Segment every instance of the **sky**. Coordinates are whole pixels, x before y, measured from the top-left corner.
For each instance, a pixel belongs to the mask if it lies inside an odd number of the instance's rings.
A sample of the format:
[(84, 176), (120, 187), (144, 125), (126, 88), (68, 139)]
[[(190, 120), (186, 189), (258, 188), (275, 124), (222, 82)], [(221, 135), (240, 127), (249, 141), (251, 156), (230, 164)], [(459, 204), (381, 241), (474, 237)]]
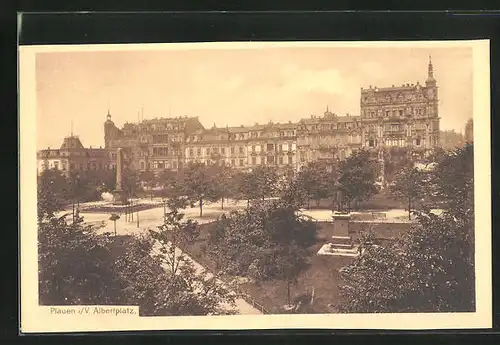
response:
[(159, 117), (198, 116), (204, 127), (251, 125), (258, 123), (297, 121), (312, 115), (322, 115), (328, 105), (329, 110), (340, 115), (360, 115), (360, 87), (384, 87), (408, 83), (425, 82), (430, 54), (439, 90), (441, 129), (463, 132), (467, 119), (472, 117), (472, 48), (419, 48), (397, 47), (386, 48), (324, 47), (276, 47), (250, 49), (197, 49), (193, 50), (52, 52), (38, 53), (36, 59), (37, 149), (60, 147), (64, 137), (72, 132), (78, 135), (86, 148), (104, 146), (104, 124), (108, 109), (116, 125), (120, 127), (127, 122), (137, 122), (140, 112), (145, 119)]

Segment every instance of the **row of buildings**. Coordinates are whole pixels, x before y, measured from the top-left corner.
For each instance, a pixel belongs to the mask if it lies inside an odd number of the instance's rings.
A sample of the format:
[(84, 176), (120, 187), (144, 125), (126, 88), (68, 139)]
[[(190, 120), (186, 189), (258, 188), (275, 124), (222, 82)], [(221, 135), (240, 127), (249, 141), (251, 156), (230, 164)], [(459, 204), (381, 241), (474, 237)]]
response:
[(425, 84), (415, 83), (380, 88), (376, 87), (360, 88), (360, 115), (338, 116), (327, 108), (322, 116), (311, 116), (297, 122), (257, 124), (250, 126), (205, 128), (197, 117), (158, 118), (139, 121), (138, 123), (126, 123), (121, 129), (115, 125), (109, 111), (104, 126), (105, 148), (85, 149), (77, 137), (71, 136), (65, 139), (60, 149), (43, 150), (38, 153), (39, 169), (59, 167), (63, 170), (112, 169), (116, 166), (116, 150), (122, 147), (126, 163), (134, 170), (159, 172), (165, 169), (178, 170), (190, 162), (199, 162), (207, 164), (226, 164), (238, 169), (248, 169), (260, 165), (271, 165), (279, 168), (290, 167), (297, 169), (311, 161), (321, 160), (344, 159), (355, 151), (364, 148), (380, 159), (397, 159), (403, 155), (410, 155), (418, 160), (440, 144), (439, 137), (438, 88), (433, 72), (433, 66), (430, 58)]

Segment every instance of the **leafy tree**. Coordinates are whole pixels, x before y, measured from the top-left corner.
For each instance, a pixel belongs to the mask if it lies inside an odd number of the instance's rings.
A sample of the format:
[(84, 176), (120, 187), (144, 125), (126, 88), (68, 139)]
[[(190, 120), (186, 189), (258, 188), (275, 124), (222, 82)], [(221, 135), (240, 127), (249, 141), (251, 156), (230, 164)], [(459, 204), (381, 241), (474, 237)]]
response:
[(379, 168), (376, 162), (371, 159), (369, 152), (363, 150), (356, 152), (340, 163), (340, 169), (339, 186), (345, 197), (348, 204), (349, 210), (352, 202), (358, 203), (369, 198), (378, 192), (377, 187), (375, 183), (379, 172)]
[(443, 205), (445, 209), (458, 219), (468, 219), (469, 215), (474, 213), (474, 168), (473, 145), (468, 143), (463, 147), (446, 153), (442, 153), (437, 159), (437, 163), (435, 167), (432, 171), (431, 178), (429, 182), (432, 193)]
[(95, 304), (119, 304), (123, 302), (121, 282), (115, 273), (112, 256), (109, 247), (110, 240), (109, 236), (95, 234), (95, 230), (92, 226), (84, 225), (81, 218), (75, 222), (68, 223), (66, 219), (62, 218), (52, 218), (39, 224), (38, 233), (39, 279), (39, 287), (40, 305)]
[(258, 203), (251, 206), (244, 212), (233, 212), (220, 218), (210, 232), (207, 242), (208, 253), (224, 272), (235, 275), (249, 276), (257, 280), (284, 279), (287, 283), (287, 303), (290, 304), (290, 286), (297, 280), (300, 273), (306, 266), (307, 262), (306, 249), (315, 241), (316, 227), (314, 223), (298, 216), (296, 207), (281, 200), (271, 200)]
[(234, 195), (235, 193), (235, 189), (233, 185), (232, 186), (234, 172), (229, 165), (219, 165), (217, 166), (212, 166), (212, 174), (216, 174), (217, 178), (215, 182), (217, 183), (215, 192), (221, 200), (221, 208), (224, 209), (224, 199)]
[(408, 208), (408, 219), (411, 220), (412, 205), (414, 207), (423, 196), (425, 191), (425, 186), (427, 178), (426, 173), (418, 168), (407, 166), (400, 170), (393, 182), (391, 184), (389, 189), (392, 195), (398, 200), (403, 200), (407, 202)]
[(196, 222), (191, 220), (183, 221), (184, 215), (174, 206), (182, 204), (180, 198), (168, 203), (172, 210), (166, 214), (164, 223), (155, 230), (150, 230), (149, 236), (144, 236), (137, 239), (131, 249), (120, 263), (123, 278), (128, 284), (129, 298), (141, 306), (141, 314), (146, 315), (186, 315), (229, 314), (234, 313), (234, 301), (235, 295), (226, 287), (221, 285), (219, 277), (213, 276), (206, 272), (197, 271), (193, 262), (180, 250), (186, 245), (194, 242), (199, 233)]
[(278, 175), (276, 169), (272, 167), (268, 166), (258, 166), (250, 172), (249, 178), (254, 180), (256, 185), (256, 193), (263, 201), (266, 196), (271, 196), (276, 189), (276, 187), (278, 180)]
[(127, 192), (129, 196), (132, 196), (137, 195), (136, 194), (139, 189), (139, 177), (136, 171), (131, 168), (132, 167), (126, 166), (122, 169), (122, 189)]
[(156, 183), (156, 179), (155, 175), (153, 171), (144, 171), (139, 174), (139, 181), (144, 182), (147, 187), (150, 191), (151, 200), (153, 197), (153, 188), (155, 187)]
[(258, 187), (258, 182), (254, 179), (254, 175), (250, 172), (238, 172), (233, 178), (234, 183), (236, 191), (236, 195), (238, 195), (238, 198), (245, 199), (247, 200), (247, 207), (251, 206), (250, 205), (250, 201), (259, 198)]
[(474, 239), (474, 228), (473, 195), (469, 189), (473, 181), (472, 170), (473, 164), (472, 147), (466, 147), (449, 153), (439, 162), (434, 171), (434, 183), (447, 205), (442, 214), (437, 215), (426, 209), (417, 212), (417, 221), (413, 228), (396, 241), (383, 247), (367, 247), (365, 251), (349, 269), (342, 276), (345, 283), (341, 288), (344, 298), (341, 309), (347, 312), (450, 312), (473, 311), (475, 306)]
[(217, 189), (217, 180), (216, 169), (211, 166), (207, 166), (201, 163), (190, 163), (182, 172), (182, 180), (179, 188), (182, 192), (182, 195), (186, 195), (192, 204), (199, 203), (200, 217), (203, 215), (203, 205), (204, 201), (211, 201), (213, 202), (218, 200)]
[(66, 177), (58, 170), (53, 169), (42, 171), (37, 180), (37, 199), (38, 217), (39, 221), (45, 218), (49, 218), (53, 217), (55, 212), (61, 210), (71, 196), (71, 190)]
[(192, 244), (199, 235), (199, 230), (195, 221), (189, 220), (183, 221), (184, 214), (179, 212), (177, 208), (172, 208), (174, 204), (170, 201), (169, 205), (171, 210), (165, 214), (164, 223), (158, 227), (158, 230), (149, 230), (152, 239), (158, 242), (161, 248), (158, 254), (166, 265), (171, 274), (176, 274), (180, 264), (186, 261), (185, 255), (184, 253), (178, 254), (178, 247), (183, 248), (188, 244)]
[(178, 196), (181, 191), (179, 178), (180, 176), (178, 172), (169, 169), (165, 169), (159, 174), (158, 178), (158, 182), (163, 188), (164, 196), (169, 197), (174, 197)]

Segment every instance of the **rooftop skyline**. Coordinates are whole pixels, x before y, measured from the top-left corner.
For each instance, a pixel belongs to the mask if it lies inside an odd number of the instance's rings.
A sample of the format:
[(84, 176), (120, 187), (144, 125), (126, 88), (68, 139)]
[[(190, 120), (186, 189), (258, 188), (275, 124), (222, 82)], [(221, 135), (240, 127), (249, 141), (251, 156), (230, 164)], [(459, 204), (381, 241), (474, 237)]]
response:
[(398, 86), (406, 83), (425, 84), (429, 55), (432, 55), (434, 73), (439, 89), (441, 128), (463, 133), (466, 121), (472, 116), (472, 48), (349, 48), (281, 47), (252, 49), (140, 51), (39, 53), (36, 62), (37, 110), (37, 148), (60, 147), (63, 138), (72, 132), (78, 135), (86, 148), (104, 146), (103, 125), (109, 108), (112, 119), (119, 128), (127, 122), (164, 117), (197, 117), (206, 128), (245, 125), (266, 124), (270, 121), (283, 123), (296, 122), (311, 115), (322, 116), (326, 108), (339, 115), (359, 115), (361, 88)]

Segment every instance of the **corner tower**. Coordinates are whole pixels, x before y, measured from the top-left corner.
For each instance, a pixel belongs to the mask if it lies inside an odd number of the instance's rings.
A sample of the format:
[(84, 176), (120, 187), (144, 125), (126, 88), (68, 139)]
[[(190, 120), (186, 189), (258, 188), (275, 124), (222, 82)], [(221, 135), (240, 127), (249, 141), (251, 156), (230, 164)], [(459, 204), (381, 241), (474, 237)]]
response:
[(108, 111), (104, 125), (104, 134), (105, 148), (110, 148), (111, 146), (111, 142), (116, 139), (118, 138), (118, 134), (119, 130), (111, 119), (111, 115), (108, 108)]

